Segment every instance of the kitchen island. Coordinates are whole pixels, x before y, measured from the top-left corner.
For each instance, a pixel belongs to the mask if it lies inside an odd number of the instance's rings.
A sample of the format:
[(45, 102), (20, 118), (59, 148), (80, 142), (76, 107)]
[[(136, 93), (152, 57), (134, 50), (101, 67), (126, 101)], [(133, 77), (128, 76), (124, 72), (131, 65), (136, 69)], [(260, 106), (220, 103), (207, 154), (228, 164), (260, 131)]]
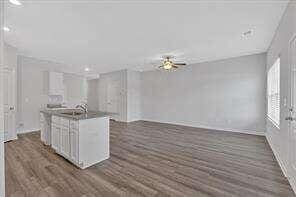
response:
[(64, 157), (78, 167), (84, 169), (109, 158), (109, 114), (104, 112), (92, 111), (85, 113), (76, 109), (63, 109), (59, 110), (40, 110), (41, 134), (41, 140), (44, 144), (52, 147), (56, 153)]

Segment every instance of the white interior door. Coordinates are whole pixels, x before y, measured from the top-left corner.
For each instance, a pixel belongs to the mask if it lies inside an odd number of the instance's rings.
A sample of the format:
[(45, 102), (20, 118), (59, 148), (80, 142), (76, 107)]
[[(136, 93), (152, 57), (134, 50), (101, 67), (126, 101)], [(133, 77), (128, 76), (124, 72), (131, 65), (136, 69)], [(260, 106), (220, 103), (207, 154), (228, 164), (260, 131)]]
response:
[(291, 42), (290, 47), (290, 53), (289, 53), (291, 64), (291, 74), (292, 72), (291, 79), (291, 101), (290, 116), (285, 119), (288, 120), (290, 124), (289, 131), (289, 160), (288, 164), (289, 176), (290, 181), (296, 183), (296, 38)]
[(4, 136), (5, 142), (8, 141), (12, 140), (17, 139), (16, 128), (16, 72), (15, 68), (11, 68), (7, 67), (5, 68), (4, 69)]
[[(119, 86), (117, 82), (113, 82), (109, 84), (108, 83), (107, 90), (107, 112), (118, 114), (119, 110), (118, 111), (118, 106)], [(117, 115), (112, 115), (111, 118), (116, 120)]]

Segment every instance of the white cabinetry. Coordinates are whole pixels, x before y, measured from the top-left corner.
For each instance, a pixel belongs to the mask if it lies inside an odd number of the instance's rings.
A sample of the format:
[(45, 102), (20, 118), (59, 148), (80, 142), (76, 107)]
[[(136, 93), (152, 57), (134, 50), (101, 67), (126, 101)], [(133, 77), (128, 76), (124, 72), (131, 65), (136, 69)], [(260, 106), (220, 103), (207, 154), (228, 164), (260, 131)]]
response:
[(78, 143), (78, 121), (74, 121), (56, 116), (52, 116), (52, 147), (56, 152), (77, 165), (78, 165), (79, 162)]
[(56, 116), (52, 116), (52, 147), (56, 152), (60, 154), (66, 158), (70, 157), (70, 137), (69, 124), (69, 120), (67, 119)]
[(78, 130), (78, 121), (70, 121), (70, 157), (71, 161), (72, 161), (78, 164), (79, 162), (78, 156), (79, 152), (78, 147), (78, 142), (79, 144), (78, 137), (79, 137), (78, 134), (79, 133)]
[(70, 138), (69, 127), (61, 126), (61, 139), (60, 143), (61, 141), (60, 151), (61, 155), (62, 155), (67, 158), (69, 158), (70, 154)]
[(51, 121), (52, 121), (51, 126), (51, 144), (56, 153), (61, 155), (77, 166), (83, 169), (88, 167), (99, 162), (109, 158), (109, 117), (101, 117), (89, 119), (81, 120), (71, 120), (53, 115)]
[(63, 95), (64, 93), (64, 86), (63, 77), (63, 73), (53, 72), (49, 72), (48, 75), (48, 94), (51, 95)]
[(58, 153), (60, 153), (60, 142), (61, 128), (60, 124), (61, 118), (57, 116), (52, 116), (51, 121), (51, 145), (54, 150)]
[(60, 152), (60, 127), (53, 123), (52, 124), (51, 132), (52, 136), (51, 138), (52, 140), (51, 145), (54, 150), (58, 153)]
[(84, 169), (85, 168), (100, 162), (104, 160), (109, 158), (109, 117), (98, 117), (100, 118), (87, 119), (79, 121), (79, 140), (78, 145), (79, 155), (78, 153), (80, 167)]
[(43, 113), (40, 113), (40, 118), (41, 134), (41, 141), (46, 145), (50, 145), (51, 143), (51, 121), (50, 116), (47, 115)]

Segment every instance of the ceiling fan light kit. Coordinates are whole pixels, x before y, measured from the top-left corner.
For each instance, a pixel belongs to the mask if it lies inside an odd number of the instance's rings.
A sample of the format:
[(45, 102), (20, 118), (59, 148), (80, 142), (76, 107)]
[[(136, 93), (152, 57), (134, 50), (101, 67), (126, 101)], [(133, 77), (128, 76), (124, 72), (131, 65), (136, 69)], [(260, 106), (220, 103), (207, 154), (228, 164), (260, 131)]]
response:
[(162, 63), (163, 64), (158, 67), (161, 68), (168, 71), (168, 70), (177, 69), (181, 66), (185, 66), (187, 64), (185, 63), (174, 63), (171, 59), (173, 58), (170, 56), (166, 56), (162, 62)]

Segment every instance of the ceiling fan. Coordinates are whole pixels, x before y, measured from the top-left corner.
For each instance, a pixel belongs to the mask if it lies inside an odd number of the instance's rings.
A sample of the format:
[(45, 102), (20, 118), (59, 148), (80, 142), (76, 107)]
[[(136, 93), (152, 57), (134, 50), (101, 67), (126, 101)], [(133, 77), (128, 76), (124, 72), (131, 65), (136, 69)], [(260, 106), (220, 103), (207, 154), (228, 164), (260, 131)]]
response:
[(187, 64), (185, 63), (177, 63), (172, 60), (175, 57), (171, 56), (164, 56), (161, 64), (161, 65), (158, 67), (163, 69), (166, 70), (177, 69), (181, 66), (185, 66)]

